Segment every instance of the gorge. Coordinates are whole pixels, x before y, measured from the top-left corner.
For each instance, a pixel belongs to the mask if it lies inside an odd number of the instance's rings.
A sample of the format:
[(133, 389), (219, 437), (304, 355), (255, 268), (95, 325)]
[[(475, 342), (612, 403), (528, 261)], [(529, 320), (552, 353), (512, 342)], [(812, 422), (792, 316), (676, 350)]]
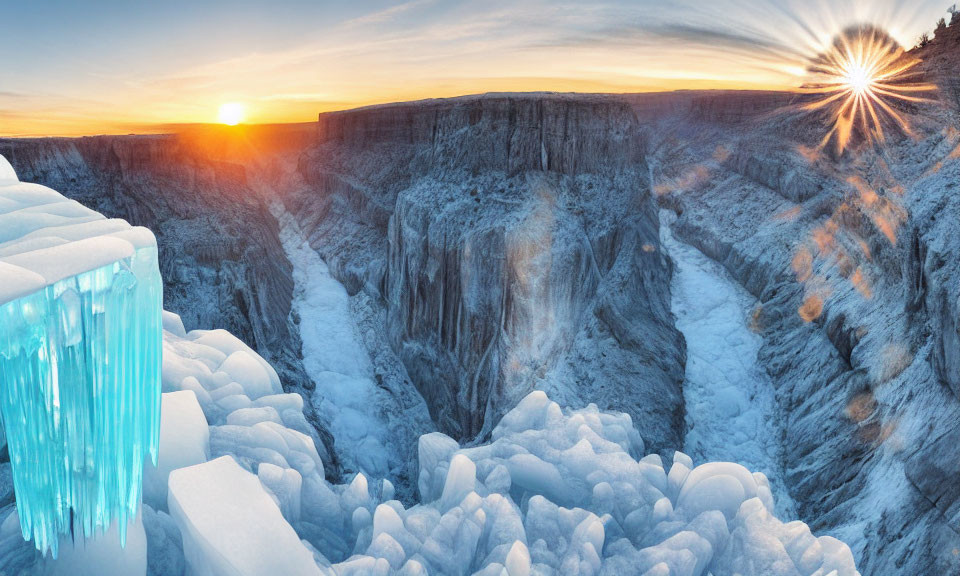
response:
[[(22, 180), (44, 184), (101, 212), (151, 229), (158, 239), (165, 308), (180, 315), (186, 330), (223, 327), (274, 366), (285, 391), (298, 393), (328, 479), (387, 478), (403, 504), (416, 501), (423, 434), (442, 432), (468, 449), (497, 441), (496, 425), (536, 389), (563, 407), (624, 412), (648, 451), (670, 461), (698, 429), (683, 386), (692, 364), (676, 308), (678, 243), (713, 262), (752, 305), (742, 323), (751, 334), (767, 413), (762, 444), (769, 457), (744, 452), (738, 461), (771, 478), (781, 516), (848, 543), (862, 574), (948, 574), (957, 571), (960, 460), (955, 457), (960, 428), (960, 265), (954, 256), (960, 246), (960, 135), (955, 87), (943, 86), (941, 102), (910, 108), (913, 135), (842, 154), (817, 149), (820, 128), (792, 107), (793, 95), (764, 92), (683, 92), (651, 95), (497, 94), (379, 106), (320, 115), (318, 124), (250, 128), (243, 138), (223, 128), (171, 136), (109, 136), (74, 139), (0, 139), (0, 149)], [(351, 350), (350, 366), (325, 361), (324, 346)], [(345, 427), (330, 417), (348, 410), (356, 417)], [(321, 309), (309, 297), (323, 283)], [(363, 438), (346, 432), (362, 420)], [(927, 74), (938, 79), (935, 58)]]

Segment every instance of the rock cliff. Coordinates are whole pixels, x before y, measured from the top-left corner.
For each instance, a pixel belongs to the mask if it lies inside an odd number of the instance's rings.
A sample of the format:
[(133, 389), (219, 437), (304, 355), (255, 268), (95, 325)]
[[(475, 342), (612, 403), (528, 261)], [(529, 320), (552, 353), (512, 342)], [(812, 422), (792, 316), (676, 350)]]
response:
[(669, 312), (670, 264), (659, 248), (657, 209), (648, 189), (643, 145), (636, 115), (628, 103), (610, 98), (536, 94), (498, 95), (385, 106), (320, 116), (317, 146), (300, 159), (300, 170), (308, 185), (286, 199), (314, 244), (350, 290), (379, 294), (386, 308), (389, 337), (441, 429), (462, 439), (476, 438), (531, 389), (546, 388), (575, 404), (593, 402), (630, 413), (655, 449), (677, 446), (682, 436), (683, 408), (679, 389), (685, 349)]
[(958, 312), (957, 263), (957, 213), (956, 184), (960, 169), (956, 109), (946, 97), (938, 103), (906, 110), (915, 135), (894, 135), (883, 148), (861, 147), (840, 156), (816, 151), (817, 124), (785, 108), (783, 113), (726, 121), (723, 114), (710, 121), (690, 111), (657, 118), (648, 129), (651, 173), (662, 203), (681, 213), (673, 232), (720, 263), (760, 301), (752, 321), (765, 340), (760, 357), (774, 381), (782, 422), (785, 477), (802, 519), (851, 543), (863, 574), (956, 572), (958, 492), (953, 489), (960, 404), (957, 399)]

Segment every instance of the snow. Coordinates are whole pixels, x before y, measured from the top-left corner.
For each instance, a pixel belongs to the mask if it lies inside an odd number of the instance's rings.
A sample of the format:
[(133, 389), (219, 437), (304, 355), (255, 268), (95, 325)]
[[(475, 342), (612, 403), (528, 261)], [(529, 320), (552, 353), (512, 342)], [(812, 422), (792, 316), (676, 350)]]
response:
[(403, 573), (478, 574), (645, 574), (739, 574), (755, 576), (857, 574), (849, 548), (831, 538), (815, 538), (802, 522), (783, 523), (773, 515), (774, 498), (764, 477), (730, 461), (693, 466), (691, 458), (678, 451), (668, 474), (656, 454), (637, 460), (630, 454), (642, 448), (642, 442), (626, 414), (601, 412), (594, 405), (580, 410), (563, 410), (540, 390), (530, 394), (495, 427), (490, 444), (454, 449), (455, 442), (436, 433), (421, 437), (421, 503), (406, 510), (398, 501), (378, 505), (371, 527), (368, 514), (353, 514), (359, 553), (334, 567), (341, 574), (387, 569), (378, 560)]
[(228, 576), (276, 574), (305, 575), (320, 573), (311, 553), (301, 542), (295, 531), (283, 517), (278, 507), (261, 485), (257, 477), (244, 470), (231, 457), (222, 457), (209, 462), (174, 471), (170, 476), (169, 508), (181, 531), (186, 559), (191, 573), (213, 576)]
[(62, 280), (133, 257), (140, 249), (156, 249), (156, 242), (152, 233), (144, 228), (135, 228), (123, 220), (109, 219), (75, 201), (67, 199), (55, 191), (41, 185), (19, 182), (10, 164), (0, 155), (0, 306)]
[(375, 477), (385, 477), (404, 464), (396, 459), (401, 452), (395, 444), (394, 436), (385, 425), (380, 406), (392, 403), (393, 399), (375, 384), (372, 362), (364, 346), (350, 308), (350, 299), (345, 289), (331, 274), (325, 262), (310, 246), (293, 217), (276, 204), (272, 209), (281, 225), (280, 238), (289, 260), (293, 263), (295, 288), (293, 310), (298, 317), (305, 369), (316, 385), (312, 401), (334, 438), (335, 447), (345, 468)]
[(665, 210), (661, 213), (661, 239), (675, 265), (672, 286), (672, 307), (678, 329), (683, 333), (687, 344), (687, 357), (684, 390), (687, 429), (684, 450), (698, 461), (725, 461), (736, 462), (766, 475), (777, 497), (779, 514), (795, 517), (794, 505), (783, 483), (777, 407), (775, 391), (768, 375), (756, 359), (763, 339), (749, 328), (749, 320), (759, 302), (732, 279), (726, 270), (694, 247), (675, 239), (670, 227), (676, 216)]
[[(531, 392), (492, 429), (489, 443), (467, 447), (440, 433), (424, 434), (419, 440), (419, 502), (409, 507), (393, 499), (393, 485), (358, 474), (339, 486), (326, 480), (316, 445), (308, 435), (290, 426), (299, 425), (304, 401), (296, 394), (275, 394), (250, 401), (243, 385), (218, 368), (240, 348), (228, 335), (196, 331), (181, 336), (165, 332), (164, 388), (191, 390), (165, 396), (165, 417), (180, 422), (196, 410), (194, 387), (205, 392), (231, 388), (231, 394), (199, 403), (209, 423), (211, 461), (177, 469), (169, 474), (169, 516), (144, 507), (148, 536), (160, 548), (161, 560), (175, 566), (179, 551), (170, 529), (178, 530), (189, 571), (198, 574), (557, 574), (740, 574), (754, 576), (858, 575), (849, 548), (830, 537), (816, 538), (802, 522), (783, 523), (772, 513), (776, 503), (765, 476), (732, 461), (701, 464), (680, 451), (669, 461), (656, 454), (643, 456), (644, 443), (627, 414), (600, 411), (594, 404), (579, 410), (563, 409), (541, 391)], [(248, 399), (230, 412), (223, 403), (237, 397)], [(178, 326), (174, 316), (167, 314), (167, 325)], [(270, 413), (270, 419), (251, 417)]]
[(0, 154), (0, 185), (10, 184), (18, 182), (18, 178), (15, 171), (9, 162)]

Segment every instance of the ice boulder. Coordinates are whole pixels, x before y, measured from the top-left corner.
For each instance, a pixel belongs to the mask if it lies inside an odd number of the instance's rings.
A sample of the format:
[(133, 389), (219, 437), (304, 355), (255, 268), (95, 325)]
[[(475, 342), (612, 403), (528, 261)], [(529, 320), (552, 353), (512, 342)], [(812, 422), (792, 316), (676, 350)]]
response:
[(444, 487), (448, 465), (452, 456), (459, 448), (459, 444), (451, 438), (438, 432), (422, 435), (418, 442), (419, 468), (418, 487), (422, 501), (431, 502), (440, 497)]
[(305, 575), (322, 574), (310, 551), (306, 548), (291, 526), (284, 518), (278, 505), (264, 489), (258, 477), (241, 468), (232, 457), (222, 457), (205, 463), (172, 471), (169, 481), (169, 510), (181, 530), (185, 555), (190, 573), (214, 576), (259, 576), (276, 574)]
[(447, 474), (441, 498), (440, 505), (442, 510), (448, 510), (462, 501), (465, 496), (474, 491), (476, 483), (476, 465), (468, 458), (462, 455), (455, 455), (451, 461), (449, 470)]
[(183, 322), (179, 315), (173, 313), (168, 311), (163, 311), (162, 316), (162, 321), (163, 329), (181, 338), (186, 338), (186, 333)]
[(149, 229), (132, 227), (123, 220), (110, 220), (46, 187), (19, 182), (6, 160), (0, 161), (0, 411), (13, 471), (22, 532), (40, 550), (56, 555), (60, 536), (71, 533), (89, 538), (113, 523), (119, 526), (119, 541), (123, 545), (128, 519), (136, 516), (140, 502), (144, 456), (156, 463), (159, 443), (162, 327), (161, 322), (162, 283), (159, 272), (156, 241)]
[(267, 463), (261, 463), (258, 468), (258, 476), (263, 486), (274, 498), (284, 517), (291, 523), (299, 520), (301, 509), (302, 476), (295, 469), (286, 469)]
[[(849, 547), (829, 537), (814, 537), (804, 523), (783, 523), (772, 514), (774, 499), (765, 476), (735, 463), (717, 462), (697, 465), (689, 456), (677, 451), (667, 466), (659, 455), (642, 456), (643, 444), (626, 415), (600, 411), (593, 404), (581, 409), (562, 409), (541, 392), (533, 392), (510, 411), (492, 431), (492, 443), (461, 448), (440, 433), (421, 437), (420, 490), (425, 503), (400, 513), (406, 532), (396, 529), (389, 534), (405, 549), (407, 561), (432, 573), (479, 574), (527, 573), (540, 574), (630, 574), (673, 575), (737, 574), (759, 576), (858, 576)], [(514, 516), (519, 501), (523, 524), (518, 530)], [(475, 534), (498, 535), (496, 541)]]
[(162, 399), (159, 460), (156, 466), (148, 463), (144, 467), (143, 500), (156, 510), (166, 510), (167, 502), (167, 483), (170, 472), (177, 469), (205, 462), (209, 457), (209, 430), (206, 418), (193, 391), (187, 390), (162, 394)]
[(246, 396), (252, 399), (256, 399), (265, 396), (282, 392), (278, 382), (273, 380), (270, 373), (262, 365), (257, 357), (243, 350), (239, 350), (229, 355), (219, 369), (229, 375), (231, 379), (241, 385)]

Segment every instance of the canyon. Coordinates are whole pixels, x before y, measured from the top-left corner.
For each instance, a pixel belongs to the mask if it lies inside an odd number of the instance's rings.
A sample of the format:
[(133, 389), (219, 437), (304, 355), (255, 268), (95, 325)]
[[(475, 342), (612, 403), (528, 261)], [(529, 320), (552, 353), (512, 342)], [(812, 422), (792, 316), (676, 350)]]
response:
[[(0, 150), (23, 180), (47, 185), (111, 217), (149, 227), (158, 236), (165, 308), (180, 315), (186, 328), (227, 328), (276, 368), (286, 392), (299, 392), (329, 478), (364, 472), (391, 478), (402, 501), (411, 501), (417, 488), (417, 437), (437, 430), (468, 446), (489, 442), (497, 422), (535, 389), (564, 406), (625, 412), (649, 451), (671, 457), (697, 425), (683, 389), (691, 364), (675, 301), (678, 250), (695, 250), (740, 290), (757, 366), (765, 373), (756, 383), (765, 403), (765, 471), (796, 518), (851, 545), (861, 574), (950, 574), (958, 571), (960, 492), (956, 487), (960, 433), (960, 213), (960, 134), (954, 85), (948, 85), (940, 102), (910, 106), (911, 135), (891, 136), (883, 147), (864, 146), (840, 154), (818, 146), (824, 127), (798, 111), (795, 95), (769, 92), (685, 92), (646, 95), (496, 94), (397, 104), (320, 115), (317, 124), (253, 128), (241, 138), (225, 128), (162, 136), (107, 136), (76, 139), (1, 139)], [(325, 365), (323, 347), (309, 332), (310, 322), (341, 325), (344, 345), (358, 352), (352, 366)], [(380, 447), (367, 448), (327, 417), (345, 406), (363, 415)], [(338, 300), (336, 311), (312, 315), (309, 283), (323, 281)], [(933, 58), (928, 73), (936, 82), (940, 60)], [(755, 467), (754, 452), (739, 457)], [(390, 457), (376, 460), (384, 444)]]

